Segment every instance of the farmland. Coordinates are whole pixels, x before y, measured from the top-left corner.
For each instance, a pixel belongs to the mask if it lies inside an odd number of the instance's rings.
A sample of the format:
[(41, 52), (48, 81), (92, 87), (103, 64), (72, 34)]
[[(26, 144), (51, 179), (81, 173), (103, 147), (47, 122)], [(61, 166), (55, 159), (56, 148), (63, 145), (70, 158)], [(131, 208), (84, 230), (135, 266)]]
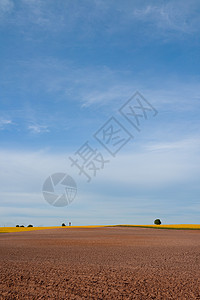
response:
[(73, 227), (55, 228), (47, 227), (48, 231), (42, 227), (38, 231), (33, 228), (17, 228), (25, 232), (5, 232), (0, 235), (0, 250), (1, 260), (0, 289), (1, 299), (200, 299), (200, 261), (199, 257), (200, 249), (200, 230), (156, 230), (152, 228), (134, 227), (129, 226), (101, 227), (90, 226), (86, 227)]

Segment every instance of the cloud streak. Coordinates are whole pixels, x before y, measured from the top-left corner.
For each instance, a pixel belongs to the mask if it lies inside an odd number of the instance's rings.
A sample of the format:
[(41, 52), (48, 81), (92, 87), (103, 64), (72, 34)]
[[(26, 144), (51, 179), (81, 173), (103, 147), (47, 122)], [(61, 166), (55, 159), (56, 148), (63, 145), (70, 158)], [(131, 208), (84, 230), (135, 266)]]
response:
[(48, 133), (50, 131), (47, 126), (40, 125), (36, 124), (32, 125), (29, 125), (28, 128), (30, 131), (31, 132), (35, 134), (46, 133)]
[[(188, 34), (193, 34), (200, 28), (199, 21), (199, 3), (197, 0), (185, 1), (178, 1), (172, 0), (165, 2), (159, 2), (152, 4), (147, 1), (129, 1), (123, 2), (110, 0), (106, 2), (98, 1), (86, 1), (87, 6), (77, 1), (70, 2), (66, 1), (57, 1), (56, 6), (54, 1), (50, 0), (48, 2), (39, 0), (18, 0), (18, 8), (14, 6), (14, 2), (10, 0), (1, 0), (0, 11), (3, 15), (14, 10), (13, 20), (7, 20), (21, 27), (26, 23), (33, 24), (44, 30), (55, 32), (64, 30), (68, 33), (77, 33), (80, 38), (93, 38), (95, 34), (103, 29), (105, 35), (109, 36), (129, 29), (135, 29), (139, 23), (143, 22), (144, 25), (149, 24), (149, 31), (147, 26), (143, 32), (146, 36), (153, 38), (151, 27), (154, 27), (154, 37), (165, 35), (165, 33), (171, 31), (171, 39), (174, 34), (177, 38), (179, 33)], [(82, 23), (82, 27), (77, 30), (80, 22)], [(116, 24), (114, 16), (117, 16), (118, 21)]]
[(13, 123), (11, 119), (4, 119), (0, 118), (0, 130), (5, 130), (10, 126), (8, 125), (13, 125)]
[(174, 32), (180, 32), (184, 33), (191, 34), (197, 31), (199, 26), (200, 17), (196, 10), (199, 8), (199, 3), (196, 1), (189, 1), (191, 2), (183, 1), (168, 1), (165, 3), (158, 3), (155, 5), (147, 4), (143, 6), (140, 10), (136, 8), (133, 12), (133, 17), (138, 20), (151, 23), (155, 25), (159, 29), (170, 31), (168, 30), (174, 30)]
[(12, 11), (14, 8), (14, 4), (12, 0), (1, 0), (0, 5), (0, 17), (1, 17)]
[[(0, 153), (1, 172), (0, 177), (1, 187), (0, 200), (1, 212), (4, 207), (12, 207), (12, 214), (17, 214), (20, 208), (27, 212), (31, 207), (37, 206), (36, 211), (42, 209), (47, 205), (41, 194), (43, 182), (49, 175), (58, 172), (68, 172), (79, 184), (78, 197), (72, 205), (80, 217), (80, 221), (84, 221), (84, 217), (81, 213), (82, 209), (101, 206), (101, 215), (115, 202), (118, 207), (122, 204), (121, 199), (127, 208), (131, 205), (137, 207), (137, 212), (144, 215), (151, 212), (148, 209), (148, 203), (153, 205), (153, 199), (156, 194), (155, 202), (161, 199), (165, 199), (165, 201), (174, 201), (173, 206), (173, 210), (178, 210), (178, 206), (181, 200), (185, 203), (182, 207), (190, 205), (191, 210), (196, 201), (199, 191), (197, 187), (197, 180), (200, 175), (198, 166), (200, 162), (199, 155), (199, 140), (194, 138), (189, 140), (183, 140), (176, 143), (145, 145), (145, 147), (131, 153), (119, 154), (117, 158), (109, 163), (106, 168), (99, 173), (92, 183), (87, 184), (85, 178), (78, 176), (78, 172), (70, 167), (66, 160), (67, 155), (66, 153), (54, 155), (46, 151), (32, 152), (18, 152), (1, 150)], [(183, 185), (183, 191), (186, 193), (192, 192), (188, 201), (179, 190), (174, 191), (175, 187)], [(52, 210), (48, 218), (53, 218), (56, 210)], [(125, 209), (123, 219), (129, 211)], [(139, 198), (144, 200), (139, 202)], [(160, 205), (164, 205), (161, 200)], [(186, 213), (183, 208), (183, 213)]]

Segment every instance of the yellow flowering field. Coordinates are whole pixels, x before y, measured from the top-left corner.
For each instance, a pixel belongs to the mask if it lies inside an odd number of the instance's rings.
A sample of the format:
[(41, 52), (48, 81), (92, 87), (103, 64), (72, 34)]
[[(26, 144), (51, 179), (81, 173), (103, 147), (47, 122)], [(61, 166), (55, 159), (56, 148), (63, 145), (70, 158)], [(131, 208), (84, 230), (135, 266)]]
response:
[(193, 229), (200, 230), (200, 224), (173, 224), (169, 225), (117, 225), (115, 226), (126, 227), (138, 227), (149, 228), (166, 229)]
[(37, 230), (54, 229), (60, 228), (64, 229), (79, 228), (91, 228), (106, 227), (103, 225), (95, 225), (93, 226), (57, 226), (41, 227), (0, 227), (0, 233), (18, 232), (30, 231)]
[(183, 229), (187, 230), (191, 229), (195, 230), (200, 230), (200, 224), (174, 224), (170, 225), (102, 225), (82, 226), (59, 226), (39, 227), (0, 227), (0, 233), (5, 233), (20, 232), (37, 230), (54, 229), (62, 228), (63, 229), (81, 228), (80, 229), (107, 227), (138, 227), (147, 228), (166, 229)]

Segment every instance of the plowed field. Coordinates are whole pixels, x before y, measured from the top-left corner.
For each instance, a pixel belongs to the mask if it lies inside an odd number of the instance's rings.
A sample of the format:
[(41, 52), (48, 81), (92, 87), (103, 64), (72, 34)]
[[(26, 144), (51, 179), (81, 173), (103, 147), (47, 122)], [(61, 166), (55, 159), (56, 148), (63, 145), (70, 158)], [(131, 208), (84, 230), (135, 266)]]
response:
[(106, 227), (104, 228), (65, 228), (0, 234), (0, 299), (104, 299), (188, 299), (200, 299), (200, 231), (194, 230), (176, 230), (122, 227)]

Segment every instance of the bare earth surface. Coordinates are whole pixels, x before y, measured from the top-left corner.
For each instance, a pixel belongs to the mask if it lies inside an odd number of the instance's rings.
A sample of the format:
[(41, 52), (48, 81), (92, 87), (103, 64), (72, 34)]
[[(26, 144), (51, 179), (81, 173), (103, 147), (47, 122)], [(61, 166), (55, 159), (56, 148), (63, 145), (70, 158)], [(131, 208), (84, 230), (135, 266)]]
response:
[(190, 230), (172, 230), (137, 228), (119, 228), (69, 229), (58, 229), (27, 232), (0, 234), (0, 299), (131, 299), (200, 299), (200, 231)]

